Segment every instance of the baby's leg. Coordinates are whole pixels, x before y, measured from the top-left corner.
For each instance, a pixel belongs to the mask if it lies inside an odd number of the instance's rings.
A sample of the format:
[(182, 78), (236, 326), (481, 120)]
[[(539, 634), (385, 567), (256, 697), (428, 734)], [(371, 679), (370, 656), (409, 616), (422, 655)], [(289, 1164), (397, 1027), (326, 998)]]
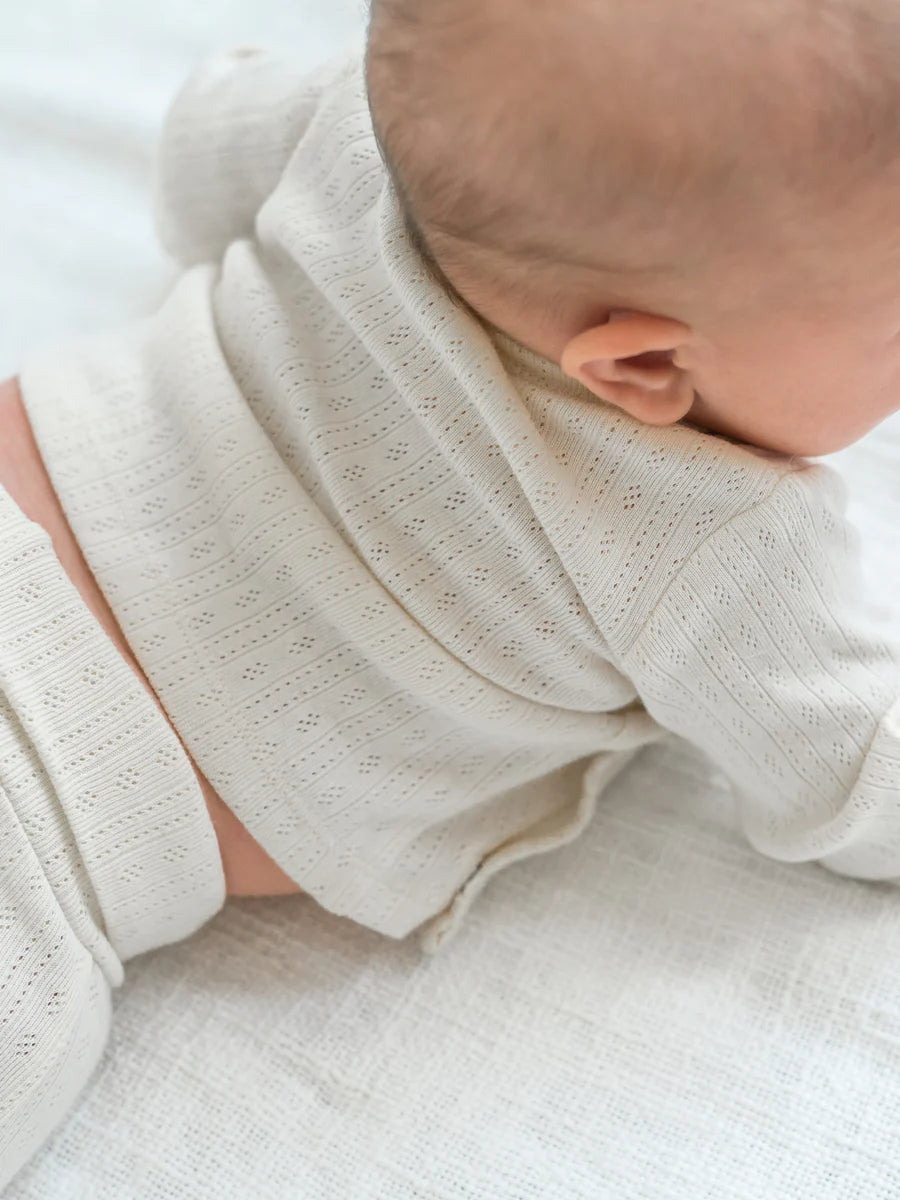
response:
[[(16, 378), (0, 383), (0, 486), (29, 519), (41, 525), (50, 535), (56, 556), (89, 609), (163, 713), (162, 708), (125, 639), (124, 635), (87, 565), (67, 521), (46, 470), (30, 425)], [(301, 890), (269, 856), (231, 812), (196, 765), (190, 760), (206, 801), (209, 814), (217, 833), (229, 896), (265, 896), (297, 893)]]
[(163, 714), (104, 632), (61, 567), (45, 529), (27, 518), (0, 486), (0, 1191), (56, 1127), (87, 1083), (102, 1054), (109, 1030), (112, 990), (123, 982), (123, 963), (138, 954), (186, 938), (207, 922), (225, 902), (225, 884), (216, 836), (188, 758)]
[[(101, 1058), (108, 1036), (111, 1012), (110, 982), (98, 960), (76, 933), (45, 874), (7, 792), (0, 787), (0, 1007), (0, 1190), (36, 1151), (69, 1111)], [(15, 720), (10, 710), (0, 708), (0, 754), (5, 772), (11, 765), (10, 749), (15, 738)], [(88, 925), (89, 890), (79, 897), (75, 872), (66, 886), (68, 902), (83, 906), (82, 925)], [(23, 767), (29, 755), (24, 743), (12, 751)], [(109, 954), (109, 968), (116, 969), (114, 956)], [(102, 937), (97, 928), (94, 935), (98, 945)]]

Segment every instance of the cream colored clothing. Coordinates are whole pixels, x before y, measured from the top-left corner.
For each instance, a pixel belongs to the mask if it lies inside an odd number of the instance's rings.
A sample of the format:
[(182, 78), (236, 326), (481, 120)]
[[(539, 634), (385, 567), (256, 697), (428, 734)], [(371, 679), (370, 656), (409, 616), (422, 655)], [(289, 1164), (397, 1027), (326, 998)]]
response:
[(98, 1066), (109, 1036), (114, 990), (124, 983), (124, 964), (138, 955), (192, 936), (221, 909), (227, 892), (216, 834), (189, 759), (151, 697), (102, 628), (58, 562), (49, 533), (24, 515), (0, 486), (0, 1191), (62, 1122)]
[(157, 314), (115, 332), (37, 353), (23, 367), (22, 391), (47, 467), (88, 563), (182, 738), (224, 800), (285, 871), (327, 908), (396, 937), (431, 919), (425, 944), (438, 945), (488, 877), (506, 862), (568, 841), (584, 827), (604, 786), (639, 747), (672, 732), (704, 748), (733, 782), (746, 834), (763, 853), (873, 879), (900, 876), (900, 660), (859, 615), (855, 536), (845, 525), (843, 484), (828, 466), (768, 454), (685, 426), (651, 429), (598, 402), (559, 370), (457, 307), (431, 279), (410, 244), (372, 133), (358, 51), (303, 77), (287, 54), (236, 52), (202, 65), (175, 100), (161, 137), (156, 209), (161, 240), (186, 269)]

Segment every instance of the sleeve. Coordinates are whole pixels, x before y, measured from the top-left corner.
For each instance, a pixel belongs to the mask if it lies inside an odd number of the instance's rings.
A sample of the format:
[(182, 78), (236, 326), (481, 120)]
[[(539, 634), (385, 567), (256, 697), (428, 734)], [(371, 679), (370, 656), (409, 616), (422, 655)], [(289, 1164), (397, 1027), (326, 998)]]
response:
[(769, 499), (727, 521), (688, 558), (631, 644), (620, 649), (623, 670), (631, 677), (646, 709), (661, 725), (703, 749), (735, 786), (743, 832), (759, 851), (781, 861), (817, 861), (837, 873), (872, 880), (900, 881), (900, 652), (895, 642), (882, 636), (863, 606), (858, 532), (845, 521), (846, 493), (842, 479), (828, 466), (807, 462), (781, 479)]
[(257, 212), (276, 186), (296, 146), (313, 116), (321, 92), (336, 64), (333, 59), (310, 73), (294, 55), (250, 46), (219, 53), (199, 63), (176, 94), (165, 117), (156, 150), (153, 187), (154, 219), (157, 234), (165, 250), (184, 267), (219, 259), (230, 241), (251, 235)]

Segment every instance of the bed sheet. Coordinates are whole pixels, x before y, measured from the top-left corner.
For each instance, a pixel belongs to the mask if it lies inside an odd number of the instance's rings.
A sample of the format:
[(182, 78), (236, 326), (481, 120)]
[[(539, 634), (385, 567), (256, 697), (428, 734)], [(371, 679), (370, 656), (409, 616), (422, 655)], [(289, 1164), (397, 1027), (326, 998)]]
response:
[[(193, 939), (132, 961), (117, 995), (111, 1043), (77, 1109), (7, 1190), (3, 1200), (289, 1200), (631, 1200), (802, 1200), (880, 1200), (900, 1196), (900, 890), (840, 879), (817, 867), (770, 863), (742, 843), (724, 782), (702, 756), (674, 741), (647, 749), (615, 784), (586, 836), (562, 851), (512, 867), (492, 882), (456, 942), (434, 959), (421, 957), (414, 940), (395, 944), (330, 915), (304, 897), (233, 901)], [(338, 0), (229, 0), (190, 7), (174, 0), (41, 0), (5, 13), (0, 58), (0, 209), (0, 377), (14, 373), (24, 351), (61, 335), (105, 327), (149, 309), (173, 274), (154, 243), (148, 198), (153, 145), (166, 104), (196, 60), (231, 45), (293, 45), (311, 64), (358, 33), (362, 11)], [(900, 509), (900, 420), (893, 418), (862, 443), (830, 460), (849, 480), (874, 618), (895, 625), (900, 564), (895, 535)]]

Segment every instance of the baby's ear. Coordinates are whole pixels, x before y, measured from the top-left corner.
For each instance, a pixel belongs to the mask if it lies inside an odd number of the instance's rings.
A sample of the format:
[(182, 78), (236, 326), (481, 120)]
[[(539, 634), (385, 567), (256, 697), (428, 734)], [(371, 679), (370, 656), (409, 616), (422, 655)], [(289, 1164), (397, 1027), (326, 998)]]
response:
[(577, 379), (597, 397), (621, 408), (637, 419), (652, 425), (671, 425), (687, 415), (694, 402), (694, 390), (688, 375), (674, 363), (673, 356), (690, 339), (691, 331), (684, 323), (648, 314), (617, 311), (611, 313), (608, 321), (585, 330), (569, 341), (562, 354), (560, 364), (564, 373)]

